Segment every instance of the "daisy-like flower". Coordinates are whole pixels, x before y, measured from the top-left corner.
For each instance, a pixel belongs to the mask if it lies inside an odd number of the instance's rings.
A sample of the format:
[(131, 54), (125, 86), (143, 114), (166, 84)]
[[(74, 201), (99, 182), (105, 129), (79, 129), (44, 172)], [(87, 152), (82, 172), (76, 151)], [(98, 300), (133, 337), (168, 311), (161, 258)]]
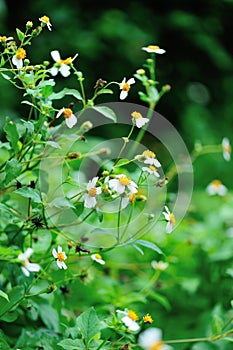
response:
[(95, 207), (97, 202), (95, 197), (101, 193), (101, 187), (96, 187), (96, 184), (98, 180), (98, 177), (94, 177), (93, 179), (88, 182), (86, 189), (87, 189), (87, 193), (84, 194), (82, 198), (84, 201), (84, 206), (87, 208), (93, 208)]
[(70, 128), (72, 128), (77, 122), (77, 118), (73, 113), (73, 111), (69, 108), (65, 108), (63, 107), (58, 113), (56, 117), (57, 118), (58, 118), (63, 114), (65, 119), (66, 125)]
[(139, 336), (138, 341), (139, 345), (145, 350), (169, 350), (173, 349), (173, 348), (165, 344), (162, 340), (162, 332), (161, 330), (157, 328), (151, 327), (142, 332)]
[(17, 53), (13, 56), (12, 60), (12, 63), (19, 69), (21, 69), (23, 66), (23, 58), (24, 60), (26, 56), (26, 52), (23, 48), (19, 48), (16, 52)]
[(103, 260), (101, 255), (97, 253), (98, 254), (93, 254), (91, 255), (91, 259), (102, 265), (106, 264), (105, 263), (105, 261)]
[(147, 324), (149, 324), (153, 323), (153, 320), (150, 314), (148, 312), (143, 318), (143, 322)]
[(124, 78), (120, 84), (120, 89), (121, 91), (120, 95), (120, 99), (123, 100), (126, 98), (131, 87), (131, 85), (135, 83), (135, 79), (134, 78), (130, 78), (127, 82), (125, 76)]
[(142, 167), (142, 170), (149, 173), (150, 174), (152, 174), (157, 177), (160, 177), (160, 174), (158, 172), (156, 167), (152, 165), (149, 165), (149, 167)]
[(226, 195), (227, 191), (226, 185), (225, 187), (220, 180), (213, 180), (207, 187), (206, 189), (209, 195), (217, 195), (215, 194), (222, 196)]
[(116, 178), (114, 179), (109, 180), (109, 187), (119, 194), (123, 194), (126, 190), (127, 188), (130, 192), (131, 193), (137, 193), (137, 184), (124, 174), (119, 174), (121, 175), (116, 175)]
[(151, 265), (153, 268), (157, 270), (162, 271), (166, 270), (169, 265), (168, 263), (162, 261), (158, 261), (158, 262), (154, 260), (151, 263)]
[(161, 166), (160, 162), (156, 159), (156, 157), (155, 153), (149, 150), (145, 150), (141, 155), (136, 155), (135, 158), (136, 159), (145, 163), (146, 164), (152, 165), (158, 168), (158, 167), (162, 167)]
[(0, 36), (0, 42), (4, 43), (8, 41), (13, 40), (13, 37)]
[(124, 311), (120, 310), (116, 310), (117, 313), (124, 315), (121, 319), (121, 320), (126, 326), (130, 331), (137, 331), (141, 328), (140, 327), (137, 322), (139, 318), (138, 317), (136, 313), (132, 310), (125, 309)]
[(64, 261), (67, 259), (66, 253), (62, 251), (62, 247), (60, 246), (58, 246), (57, 252), (55, 248), (53, 248), (52, 253), (52, 254), (56, 260), (57, 265), (60, 269), (64, 268), (62, 269), (67, 269), (67, 266)]
[(70, 74), (70, 64), (75, 60), (78, 55), (78, 52), (73, 58), (69, 57), (63, 60), (60, 55), (59, 51), (57, 50), (55, 50), (51, 52), (51, 55), (56, 64), (55, 66), (51, 68), (50, 73), (54, 76), (55, 76), (60, 72), (63, 77), (68, 77)]
[(143, 127), (149, 120), (150, 119), (142, 117), (141, 113), (134, 111), (131, 115), (132, 117), (132, 121), (135, 122), (136, 126), (139, 128)]
[(174, 214), (170, 212), (167, 206), (163, 207), (165, 208), (165, 212), (163, 212), (164, 217), (167, 222), (166, 231), (167, 233), (171, 233), (173, 228), (173, 226), (175, 223), (175, 218)]
[(224, 137), (222, 141), (223, 156), (226, 161), (230, 161), (231, 157), (231, 146), (228, 138)]
[(44, 17), (43, 15), (40, 19), (39, 17), (39, 21), (41, 21), (42, 25), (46, 25), (49, 30), (51, 31), (52, 30), (51, 26), (52, 28), (52, 24), (50, 22), (50, 18), (44, 15)]
[(146, 47), (144, 47), (141, 49), (147, 52), (147, 53), (151, 53), (164, 54), (166, 51), (165, 50), (160, 48), (159, 46), (155, 45), (150, 45)]
[(30, 257), (33, 253), (33, 249), (31, 248), (27, 248), (27, 250), (23, 253), (19, 254), (18, 259), (22, 261), (22, 265), (21, 267), (22, 271), (26, 277), (29, 277), (31, 271), (32, 272), (36, 272), (40, 271), (41, 268), (40, 265), (39, 265), (35, 263), (30, 263), (29, 260)]

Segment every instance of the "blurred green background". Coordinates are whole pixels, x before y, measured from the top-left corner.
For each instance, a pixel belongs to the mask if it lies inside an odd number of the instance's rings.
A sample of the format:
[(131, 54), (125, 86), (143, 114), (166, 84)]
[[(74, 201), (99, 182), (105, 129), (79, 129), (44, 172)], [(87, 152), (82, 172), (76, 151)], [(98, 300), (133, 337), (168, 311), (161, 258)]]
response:
[[(125, 77), (130, 78), (144, 62), (147, 55), (141, 48), (150, 44), (156, 44), (167, 50), (166, 54), (157, 58), (158, 68), (157, 78), (161, 84), (170, 84), (172, 89), (159, 103), (156, 110), (170, 120), (180, 132), (190, 151), (196, 141), (206, 144), (220, 144), (223, 137), (232, 138), (233, 102), (232, 94), (233, 80), (232, 41), (230, 34), (232, 30), (233, 0), (178, 0), (162, 2), (144, 1), (127, 1), (121, 2), (111, 1), (69, 0), (65, 2), (53, 0), (30, 1), (16, 2), (0, 0), (0, 35), (15, 36), (15, 27), (24, 30), (26, 21), (31, 20), (35, 26), (39, 24), (38, 18), (44, 15), (50, 16), (53, 32), (46, 30), (33, 42), (32, 48), (28, 48), (28, 57), (34, 64), (47, 60), (53, 62), (50, 56), (51, 50), (58, 49), (63, 57), (72, 56), (78, 51), (79, 56), (75, 62), (76, 67), (84, 72), (86, 92), (91, 96), (93, 88), (97, 79), (120, 81)], [(231, 183), (232, 166), (225, 162), (220, 155), (213, 154), (204, 156), (196, 162), (198, 169), (195, 173), (196, 186), (206, 186), (214, 177), (219, 178), (229, 187)], [(2, 79), (0, 79), (0, 119), (2, 125), (7, 115), (13, 118), (27, 118), (25, 106), (20, 104), (22, 97), (21, 93)], [(56, 76), (62, 86), (75, 87), (77, 81)], [(137, 94), (137, 86), (133, 87), (127, 102), (141, 103)], [(116, 94), (103, 96), (98, 102), (119, 101), (119, 95), (116, 89)], [(209, 168), (215, 169), (214, 174), (208, 171)]]

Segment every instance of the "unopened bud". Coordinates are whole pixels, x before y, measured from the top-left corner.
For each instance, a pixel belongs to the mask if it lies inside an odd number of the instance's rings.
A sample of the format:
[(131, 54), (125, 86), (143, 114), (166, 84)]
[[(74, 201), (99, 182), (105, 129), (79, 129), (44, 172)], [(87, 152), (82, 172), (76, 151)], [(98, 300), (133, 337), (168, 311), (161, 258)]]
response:
[(27, 66), (30, 64), (30, 60), (29, 59), (25, 59), (24, 61), (24, 65)]
[(42, 29), (43, 28), (39, 26), (35, 28), (32, 32), (32, 36), (34, 36), (34, 37), (39, 35), (41, 33)]
[(48, 294), (54, 292), (57, 288), (55, 284), (54, 283), (52, 284), (51, 285), (47, 287), (47, 292)]
[(145, 70), (143, 69), (139, 69), (135, 72), (140, 75), (144, 75), (145, 74)]
[(162, 91), (167, 92), (171, 90), (171, 86), (168, 84), (167, 84), (162, 87)]
[(33, 27), (33, 22), (32, 21), (28, 21), (26, 24), (26, 28), (29, 29)]

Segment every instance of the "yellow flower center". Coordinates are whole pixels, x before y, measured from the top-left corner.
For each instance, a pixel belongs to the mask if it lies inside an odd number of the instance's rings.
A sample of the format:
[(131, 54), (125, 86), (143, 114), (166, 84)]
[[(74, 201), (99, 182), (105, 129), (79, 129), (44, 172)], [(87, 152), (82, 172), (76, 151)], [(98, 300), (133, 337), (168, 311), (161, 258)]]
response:
[(72, 63), (72, 59), (73, 58), (69, 57), (64, 60), (61, 59), (58, 61), (59, 65), (66, 64), (64, 65), (68, 65)]
[(146, 157), (151, 158), (155, 158), (155, 153), (149, 150), (147, 150), (143, 152), (143, 155)]
[(43, 16), (42, 18), (41, 16), (41, 21), (47, 24), (51, 23), (50, 22), (50, 21), (49, 17), (45, 16)]
[(147, 49), (154, 50), (154, 51), (160, 49), (160, 47), (156, 45), (150, 45), (146, 47), (149, 48)]
[(150, 323), (150, 325), (153, 321), (152, 317), (148, 314), (146, 314), (143, 318), (144, 323)]
[(61, 252), (60, 251), (57, 255), (57, 259), (61, 262), (63, 262), (65, 259), (65, 257), (63, 253)]
[(135, 111), (135, 113), (134, 111), (131, 115), (134, 119), (138, 119), (142, 118), (142, 117), (141, 113)]
[(95, 253), (95, 258), (99, 260), (103, 259), (102, 258), (102, 256), (101, 255), (97, 253), (96, 255)]
[(130, 84), (126, 83), (124, 83), (123, 87), (122, 85), (122, 90), (128, 92), (130, 89)]
[(129, 185), (131, 181), (130, 178), (122, 176), (118, 179), (120, 183), (120, 184), (124, 186), (128, 186)]
[(218, 188), (222, 185), (221, 181), (219, 180), (213, 180), (212, 182), (212, 186), (213, 185)]
[(151, 350), (160, 350), (164, 343), (161, 341), (159, 341), (155, 343), (151, 348)]
[(26, 52), (23, 48), (19, 48), (16, 53), (16, 57), (18, 60), (23, 59), (26, 57)]
[(65, 118), (66, 119), (67, 119), (71, 117), (73, 113), (71, 109), (70, 108), (66, 108), (63, 110), (63, 114)]
[(227, 153), (231, 153), (231, 145), (229, 144), (225, 145), (224, 145), (223, 149), (224, 147), (224, 149)]
[(91, 187), (88, 191), (88, 195), (91, 197), (95, 197), (97, 193), (97, 189), (94, 187), (92, 189)]
[(128, 317), (132, 319), (133, 321), (137, 321), (138, 320), (138, 316), (137, 315), (133, 310), (129, 310), (128, 313)]
[(0, 42), (6, 42), (7, 38), (6, 36), (0, 36)]
[(157, 168), (152, 165), (150, 165), (149, 168), (151, 170), (154, 172), (158, 171), (157, 170)]
[(170, 218), (170, 222), (172, 225), (175, 224), (175, 217), (173, 213), (170, 213), (169, 218)]

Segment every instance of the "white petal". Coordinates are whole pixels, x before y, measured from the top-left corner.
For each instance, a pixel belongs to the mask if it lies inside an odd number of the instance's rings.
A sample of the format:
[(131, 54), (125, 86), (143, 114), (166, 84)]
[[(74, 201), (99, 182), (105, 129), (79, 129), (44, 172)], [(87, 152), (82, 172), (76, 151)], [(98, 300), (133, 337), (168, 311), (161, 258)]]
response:
[(24, 267), (21, 267), (22, 271), (26, 277), (29, 277), (30, 276), (30, 272)]
[(27, 248), (24, 254), (24, 255), (26, 258), (27, 259), (33, 254), (34, 250), (31, 248)]
[(63, 267), (63, 265), (61, 261), (57, 260), (57, 265), (61, 270)]
[(87, 185), (87, 189), (89, 190), (90, 188), (94, 188), (95, 187), (98, 180), (98, 177), (94, 177), (91, 181), (90, 179)]
[(226, 151), (223, 151), (223, 156), (226, 161), (230, 161), (231, 157), (230, 153)]
[(67, 266), (64, 261), (62, 262), (61, 263), (62, 268), (66, 270), (67, 268)]
[(101, 187), (96, 187), (96, 194), (99, 195), (102, 191)]
[(39, 265), (35, 263), (28, 263), (27, 262), (26, 267), (30, 272), (36, 272), (40, 271), (41, 268), (40, 265)]
[(21, 59), (17, 59), (15, 55), (14, 57), (13, 55), (12, 62), (18, 69), (21, 69), (23, 66), (23, 60)]
[(123, 100), (127, 97), (128, 93), (127, 91), (121, 91), (120, 95), (120, 99)]
[(120, 88), (121, 90), (124, 85), (126, 81), (126, 80), (125, 76), (124, 78), (120, 84)]
[(138, 186), (135, 184), (136, 186), (135, 188), (134, 184), (130, 184), (127, 186), (130, 191), (130, 193), (134, 193), (134, 194), (138, 192), (136, 187)]
[(61, 59), (60, 54), (58, 50), (55, 50), (51, 52), (51, 56), (55, 62), (57, 62)]
[(53, 258), (57, 258), (57, 252), (55, 248), (52, 249), (52, 255), (55, 257)]
[(59, 71), (63, 77), (68, 77), (70, 74), (70, 67), (68, 65), (64, 64), (62, 64), (59, 70)]
[(211, 184), (209, 184), (206, 189), (209, 195), (213, 195), (216, 194), (216, 190), (215, 186), (214, 186)]
[(64, 108), (64, 107), (57, 113), (56, 118), (58, 118), (63, 114)]
[(95, 197), (87, 196), (85, 200), (84, 205), (86, 208), (93, 208), (95, 207), (97, 202), (96, 203), (96, 199)]
[(134, 78), (130, 78), (127, 82), (130, 86), (131, 85), (135, 83), (135, 79)]
[(149, 120), (148, 118), (137, 118), (139, 119), (135, 119), (136, 125), (139, 129), (140, 128), (144, 126)]
[(76, 59), (79, 54), (78, 53), (76, 54), (75, 55), (72, 59), (72, 62)]
[(138, 342), (143, 349), (148, 349), (154, 347), (152, 346), (156, 344), (156, 342), (161, 341), (162, 337), (162, 333), (160, 329), (152, 327), (151, 327), (142, 332), (139, 336)]
[(221, 196), (222, 196), (226, 195), (227, 191), (227, 188), (223, 185), (221, 185), (218, 190), (218, 194)]
[(166, 226), (166, 231), (169, 235), (171, 233), (173, 228), (171, 223), (169, 222), (171, 221), (169, 221)]
[(58, 253), (62, 253), (62, 247), (60, 246), (58, 246)]
[(66, 123), (66, 125), (70, 128), (72, 128), (77, 122), (77, 117), (73, 114), (72, 113), (71, 117), (65, 119)]
[(157, 49), (155, 52), (158, 54), (164, 54), (166, 51), (163, 49)]
[(57, 67), (52, 67), (50, 70), (50, 72), (52, 76), (56, 76), (57, 75), (59, 70), (58, 69)]

